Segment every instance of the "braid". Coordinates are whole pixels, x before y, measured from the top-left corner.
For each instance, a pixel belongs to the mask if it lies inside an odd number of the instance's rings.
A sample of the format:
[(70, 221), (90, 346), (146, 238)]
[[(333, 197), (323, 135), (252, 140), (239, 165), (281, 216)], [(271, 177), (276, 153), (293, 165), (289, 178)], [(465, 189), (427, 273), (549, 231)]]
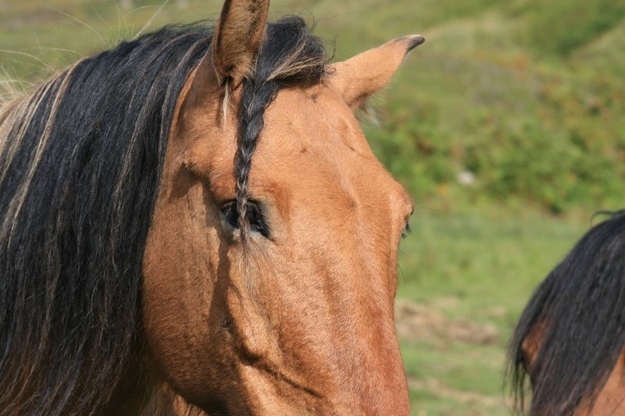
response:
[(236, 196), (239, 227), (242, 241), (246, 243), (250, 230), (250, 224), (247, 218), (248, 190), (249, 175), (252, 164), (252, 157), (257, 145), (259, 136), (264, 126), (264, 113), (266, 108), (273, 100), (278, 92), (279, 84), (275, 82), (264, 82), (256, 80), (251, 80), (244, 83), (239, 116), (240, 121), (239, 128), (239, 143), (235, 169), (236, 179)]
[(264, 126), (264, 112), (276, 96), (280, 87), (289, 83), (298, 83), (302, 85), (319, 82), (325, 70), (325, 49), (321, 40), (311, 35), (304, 21), (297, 17), (287, 17), (267, 26), (264, 40), (256, 60), (252, 74), (243, 81), (241, 102), (239, 108), (238, 147), (235, 162), (236, 194), (238, 221), (242, 242), (246, 245), (250, 231), (250, 224), (247, 216), (248, 196), (248, 181), (252, 163), (252, 158), (261, 132)]

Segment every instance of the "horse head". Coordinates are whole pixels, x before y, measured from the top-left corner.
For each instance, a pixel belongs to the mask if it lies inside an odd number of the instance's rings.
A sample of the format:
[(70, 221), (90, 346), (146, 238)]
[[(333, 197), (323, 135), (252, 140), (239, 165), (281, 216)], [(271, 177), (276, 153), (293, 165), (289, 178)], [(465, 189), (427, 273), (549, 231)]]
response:
[(563, 415), (588, 416), (621, 415), (625, 413), (623, 394), (625, 390), (625, 327), (622, 322), (622, 312), (625, 307), (625, 239), (625, 215), (621, 211), (589, 230), (538, 287), (525, 308), (515, 330), (509, 350), (509, 374), (519, 409), (523, 409), (525, 402), (524, 394), (527, 383), (531, 389), (531, 396), (527, 401), (531, 416)]
[(210, 47), (188, 79), (177, 102), (153, 218), (143, 259), (143, 316), (151, 357), (161, 375), (175, 392), (207, 412), (271, 414), (409, 414), (408, 390), (394, 327), (393, 306), (397, 283), (397, 254), (399, 242), (413, 208), (408, 195), (375, 158), (353, 112), (387, 83), (408, 52), (424, 40), (418, 35), (402, 37), (340, 63), (327, 64), (321, 42), (309, 34), (300, 19), (286, 19), (266, 25), (268, 1), (227, 0)]

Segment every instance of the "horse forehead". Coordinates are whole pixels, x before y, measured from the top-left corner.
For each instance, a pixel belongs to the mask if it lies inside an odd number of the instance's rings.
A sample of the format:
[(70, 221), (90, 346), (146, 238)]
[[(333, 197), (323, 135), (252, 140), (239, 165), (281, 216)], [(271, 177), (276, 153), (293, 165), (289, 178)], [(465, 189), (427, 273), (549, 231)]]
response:
[(278, 146), (286, 151), (301, 151), (305, 148), (318, 146), (324, 149), (329, 144), (341, 145), (351, 147), (368, 156), (372, 156), (366, 140), (352, 111), (333, 90), (322, 84), (307, 88), (292, 88), (281, 91), (267, 111), (266, 118), (266, 133), (263, 141), (270, 142), (276, 141)]
[(372, 152), (353, 112), (333, 90), (323, 85), (305, 89), (287, 89), (279, 94), (267, 113), (265, 127), (258, 145), (251, 175), (251, 187), (259, 187), (276, 194), (279, 189), (292, 197), (296, 194), (306, 194), (305, 198), (317, 199), (324, 194), (330, 202), (341, 194), (348, 205), (352, 206), (358, 201), (365, 199), (369, 201), (378, 200), (382, 203), (390, 202), (401, 207), (412, 205), (405, 190), (386, 170)]

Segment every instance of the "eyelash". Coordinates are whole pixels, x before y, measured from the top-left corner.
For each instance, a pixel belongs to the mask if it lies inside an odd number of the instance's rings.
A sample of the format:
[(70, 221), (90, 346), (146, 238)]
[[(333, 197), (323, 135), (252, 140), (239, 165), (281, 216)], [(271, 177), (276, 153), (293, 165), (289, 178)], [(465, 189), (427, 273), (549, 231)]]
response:
[[(270, 237), (270, 231), (260, 204), (255, 201), (248, 201), (247, 210), (247, 217), (249, 221), (251, 231), (260, 233), (263, 237), (268, 238)], [(236, 200), (231, 200), (222, 205), (221, 210), (222, 218), (229, 228), (233, 230), (239, 230), (239, 213), (238, 215)]]
[(409, 222), (406, 222), (406, 224), (402, 232), (401, 239), (402, 237), (402, 240), (407, 238), (408, 236), (412, 231), (411, 227)]

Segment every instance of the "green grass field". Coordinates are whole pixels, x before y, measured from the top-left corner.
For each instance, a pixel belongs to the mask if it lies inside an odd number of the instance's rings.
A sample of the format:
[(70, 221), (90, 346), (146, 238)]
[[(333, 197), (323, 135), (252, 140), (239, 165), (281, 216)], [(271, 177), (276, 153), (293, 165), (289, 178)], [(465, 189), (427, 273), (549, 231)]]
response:
[(413, 232), (402, 244), (398, 324), (406, 367), (412, 392), (412, 410), (414, 415), (511, 415), (509, 402), (505, 401), (503, 380), (506, 345), (516, 320), (533, 289), (585, 230), (581, 222), (557, 220), (534, 213), (515, 214), (493, 210), (451, 209), (442, 213), (421, 209), (412, 217)]
[[(505, 350), (512, 328), (532, 290), (589, 226), (592, 211), (621, 208), (625, 187), (625, 77), (625, 19), (625, 0), (557, 0), (546, 3), (530, 0), (418, 0), (344, 0), (274, 0), (272, 6), (272, 17), (294, 12), (311, 20), (338, 60), (406, 33), (421, 33), (429, 40), (412, 54), (387, 92), (372, 100), (381, 126), (364, 125), (373, 147), (383, 162), (411, 190), (417, 208), (412, 220), (412, 232), (402, 244), (400, 279), (397, 310), (398, 326), (411, 392), (413, 416), (511, 415), (503, 384)], [(174, 2), (139, 1), (128, 11), (112, 1), (26, 0), (0, 2), (0, 82), (33, 82), (91, 52), (108, 48), (119, 40), (165, 23), (214, 18), (222, 3), (188, 0), (186, 9)], [(457, 175), (469, 172), (475, 181), (462, 185)]]

